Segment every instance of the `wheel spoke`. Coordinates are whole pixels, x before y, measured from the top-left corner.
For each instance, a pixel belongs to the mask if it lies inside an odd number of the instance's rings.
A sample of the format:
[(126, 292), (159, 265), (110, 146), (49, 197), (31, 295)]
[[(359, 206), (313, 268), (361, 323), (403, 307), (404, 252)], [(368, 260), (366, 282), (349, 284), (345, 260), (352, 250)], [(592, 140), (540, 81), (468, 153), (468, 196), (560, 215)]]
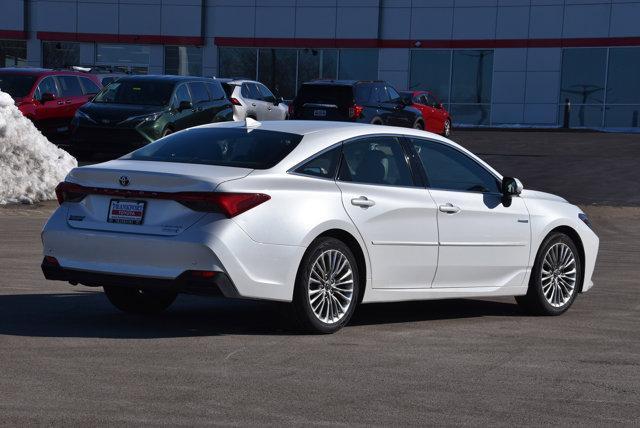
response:
[(574, 253), (570, 246), (563, 242), (557, 242), (550, 247), (543, 258), (540, 275), (540, 283), (544, 297), (553, 307), (561, 307), (567, 304), (571, 299), (575, 291), (575, 286), (577, 278), (576, 261)]
[(354, 282), (352, 268), (348, 258), (341, 251), (334, 249), (323, 251), (314, 261), (309, 274), (307, 292), (310, 305), (313, 312), (320, 321), (330, 324), (338, 322), (347, 312), (353, 301), (353, 294)]

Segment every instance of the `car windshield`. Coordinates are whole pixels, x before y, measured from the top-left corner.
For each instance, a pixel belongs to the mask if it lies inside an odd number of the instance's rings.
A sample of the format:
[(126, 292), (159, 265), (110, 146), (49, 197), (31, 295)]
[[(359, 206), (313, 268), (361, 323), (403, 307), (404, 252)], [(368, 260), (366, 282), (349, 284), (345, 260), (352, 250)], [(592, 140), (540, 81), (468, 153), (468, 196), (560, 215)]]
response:
[(318, 104), (333, 104), (338, 106), (351, 105), (353, 102), (353, 91), (351, 86), (339, 85), (313, 84), (303, 84), (297, 96), (297, 101), (303, 105), (307, 103)]
[(111, 83), (102, 90), (92, 101), (96, 103), (107, 103), (161, 106), (168, 105), (173, 91), (174, 86), (173, 82), (143, 80), (127, 80), (121, 79)]
[(170, 135), (122, 157), (122, 159), (200, 164), (257, 169), (266, 169), (271, 168), (287, 156), (299, 143), (302, 139), (302, 135), (256, 129), (232, 128), (194, 128)]
[(0, 73), (0, 90), (7, 93), (14, 98), (21, 98), (28, 95), (35, 82), (37, 77), (29, 74), (7, 73)]

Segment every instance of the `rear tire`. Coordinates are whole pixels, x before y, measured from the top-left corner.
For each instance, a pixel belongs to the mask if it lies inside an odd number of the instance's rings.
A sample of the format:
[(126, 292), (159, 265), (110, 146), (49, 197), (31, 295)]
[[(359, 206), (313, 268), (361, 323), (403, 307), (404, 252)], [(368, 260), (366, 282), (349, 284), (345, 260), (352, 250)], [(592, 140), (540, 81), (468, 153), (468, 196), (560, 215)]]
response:
[(293, 305), (293, 311), (298, 324), (303, 331), (324, 334), (334, 333), (348, 323), (355, 310), (359, 294), (359, 274), (356, 260), (348, 246), (338, 239), (326, 237), (315, 240), (305, 254), (298, 271), (294, 292)]
[(104, 292), (111, 303), (120, 310), (126, 313), (149, 315), (161, 313), (171, 305), (175, 300), (177, 296), (175, 292), (152, 290), (147, 290), (125, 287), (104, 286)]
[(557, 232), (549, 235), (540, 246), (530, 278), (527, 295), (515, 297), (517, 303), (529, 313), (535, 315), (559, 315), (567, 311), (574, 301), (582, 284), (582, 263), (576, 245), (570, 237), (562, 233)]

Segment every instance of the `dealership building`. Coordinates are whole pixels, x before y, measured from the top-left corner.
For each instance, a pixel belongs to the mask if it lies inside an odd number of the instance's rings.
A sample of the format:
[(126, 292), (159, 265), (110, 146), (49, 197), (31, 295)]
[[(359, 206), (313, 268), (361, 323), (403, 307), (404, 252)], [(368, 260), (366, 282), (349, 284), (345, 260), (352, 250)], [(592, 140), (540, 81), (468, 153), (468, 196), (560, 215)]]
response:
[(429, 89), (450, 110), (457, 125), (561, 127), (567, 119), (571, 127), (638, 128), (640, 103), (640, 1), (628, 0), (2, 0), (0, 19), (0, 65), (59, 67), (82, 65), (136, 73), (247, 77), (260, 80), (287, 98), (293, 98), (300, 83), (314, 79), (384, 79), (399, 89)]

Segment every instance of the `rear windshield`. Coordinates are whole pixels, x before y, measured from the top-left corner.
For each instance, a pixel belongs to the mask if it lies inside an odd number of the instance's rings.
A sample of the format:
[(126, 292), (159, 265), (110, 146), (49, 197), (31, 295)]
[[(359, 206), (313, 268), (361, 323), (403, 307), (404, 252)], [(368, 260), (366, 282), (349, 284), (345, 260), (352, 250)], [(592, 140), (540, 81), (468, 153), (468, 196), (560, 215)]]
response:
[(194, 128), (170, 135), (133, 152), (121, 159), (199, 164), (256, 169), (266, 169), (271, 168), (287, 156), (298, 144), (302, 140), (302, 135), (255, 129), (201, 128)]
[(130, 104), (135, 105), (148, 105), (161, 106), (168, 105), (174, 88), (174, 83), (162, 81), (138, 80), (130, 80), (120, 79), (111, 83), (102, 90), (93, 100), (93, 102), (102, 103)]
[(0, 73), (0, 90), (9, 94), (14, 98), (21, 98), (28, 95), (37, 78), (36, 76), (26, 74)]
[(295, 100), (301, 105), (308, 103), (317, 104), (332, 104), (338, 106), (353, 105), (353, 91), (351, 86), (337, 85), (333, 86), (329, 85), (323, 85), (303, 84)]
[(225, 92), (227, 97), (231, 97), (232, 94), (235, 88), (235, 85), (233, 85), (226, 83), (222, 83), (222, 86)]

